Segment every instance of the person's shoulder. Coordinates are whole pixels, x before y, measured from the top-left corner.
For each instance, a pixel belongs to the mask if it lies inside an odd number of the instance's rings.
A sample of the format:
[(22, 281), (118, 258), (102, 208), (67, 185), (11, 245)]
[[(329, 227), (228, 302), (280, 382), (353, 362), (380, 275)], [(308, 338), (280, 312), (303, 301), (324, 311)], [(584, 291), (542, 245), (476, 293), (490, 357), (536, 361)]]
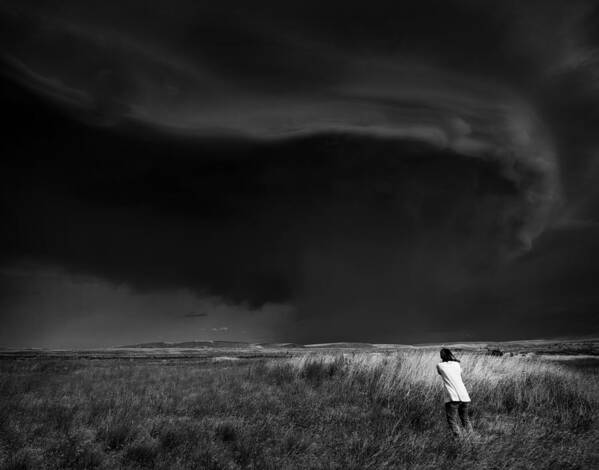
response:
[(460, 367), (460, 363), (456, 361), (450, 360), (452, 361), (447, 361), (439, 363), (439, 367), (440, 366), (448, 368), (458, 368)]

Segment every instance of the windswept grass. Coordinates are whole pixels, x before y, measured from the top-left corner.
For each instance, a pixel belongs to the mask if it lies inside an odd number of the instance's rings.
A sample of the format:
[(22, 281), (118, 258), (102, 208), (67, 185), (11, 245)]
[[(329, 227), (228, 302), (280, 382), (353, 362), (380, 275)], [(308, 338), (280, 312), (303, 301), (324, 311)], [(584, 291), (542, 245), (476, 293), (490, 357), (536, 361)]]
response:
[(158, 363), (119, 361), (0, 361), (0, 467), (5, 468), (208, 468), (313, 469), (404, 468), (545, 468), (568, 469), (599, 468), (599, 375), (596, 366), (579, 369), (535, 358), (465, 354), (461, 356), (466, 385), (471, 392), (476, 435), (460, 441), (450, 438), (446, 429), (441, 381), (435, 373), (436, 354), (418, 351), (392, 354), (358, 353), (330, 355), (321, 353), (269, 361), (166, 362)]

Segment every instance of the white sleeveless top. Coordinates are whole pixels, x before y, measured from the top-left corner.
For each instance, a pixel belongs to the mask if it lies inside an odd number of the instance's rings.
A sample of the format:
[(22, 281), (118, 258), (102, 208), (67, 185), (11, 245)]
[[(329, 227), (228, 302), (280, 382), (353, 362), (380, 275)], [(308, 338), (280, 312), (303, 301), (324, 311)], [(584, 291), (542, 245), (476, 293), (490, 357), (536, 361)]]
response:
[(471, 402), (470, 398), (461, 377), (461, 367), (459, 362), (454, 361), (440, 362), (436, 367), (438, 372), (442, 377), (447, 395), (445, 402), (454, 401)]

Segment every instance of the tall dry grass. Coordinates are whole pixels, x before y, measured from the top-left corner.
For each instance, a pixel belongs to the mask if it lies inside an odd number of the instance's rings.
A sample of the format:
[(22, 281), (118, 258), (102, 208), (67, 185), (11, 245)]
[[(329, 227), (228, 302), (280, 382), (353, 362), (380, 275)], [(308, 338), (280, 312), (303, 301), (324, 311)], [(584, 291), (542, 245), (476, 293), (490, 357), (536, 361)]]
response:
[(535, 358), (482, 356), (468, 353), (461, 356), (464, 379), (473, 400), (473, 416), (477, 435), (458, 441), (448, 436), (443, 409), (443, 388), (435, 370), (437, 354), (425, 351), (388, 354), (364, 353), (304, 355), (287, 360), (198, 362), (90, 361), (0, 361), (0, 468), (210, 468), (215, 469), (256, 468), (275, 469), (308, 468), (337, 469), (380, 468), (598, 468), (599, 418), (598, 368), (590, 367), (580, 370)]
[[(559, 417), (562, 422), (573, 422), (577, 425), (589, 420), (596, 411), (595, 407), (599, 401), (599, 381), (596, 373), (583, 373), (565, 364), (561, 365), (533, 357), (519, 356), (494, 356), (470, 353), (464, 353), (461, 358), (464, 381), (479, 409), (499, 413), (543, 411), (543, 416)], [(395, 408), (400, 407), (411, 401), (417, 401), (429, 407), (433, 403), (443, 402), (443, 391), (435, 367), (439, 360), (437, 352), (425, 351), (392, 354), (376, 353), (365, 353), (306, 355), (284, 361), (270, 362), (271, 373), (280, 374), (282, 369), (289, 368), (288, 374), (318, 382), (327, 377), (337, 376), (339, 384), (343, 389), (361, 388), (367, 391), (369, 398)]]

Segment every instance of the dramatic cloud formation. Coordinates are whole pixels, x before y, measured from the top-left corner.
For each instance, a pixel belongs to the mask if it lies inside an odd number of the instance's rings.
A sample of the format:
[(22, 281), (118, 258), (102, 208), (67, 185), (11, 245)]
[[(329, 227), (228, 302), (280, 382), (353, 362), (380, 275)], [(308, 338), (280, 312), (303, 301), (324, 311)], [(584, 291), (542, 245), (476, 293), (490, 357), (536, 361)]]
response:
[[(12, 122), (6, 133), (2, 201), (3, 221), (1, 262), (12, 269), (26, 262), (61, 267), (71, 274), (96, 276), (114, 285), (126, 285), (143, 294), (181, 289), (254, 308), (276, 302), (286, 320), (276, 325), (282, 339), (412, 341), (514, 336), (513, 321), (521, 325), (518, 335), (589, 334), (598, 329), (590, 313), (598, 304), (591, 284), (599, 258), (596, 240), (599, 198), (595, 183), (599, 170), (599, 36), (599, 10), (593, 2), (526, 2), (503, 4), (470, 1), (355, 4), (313, 3), (291, 6), (273, 2), (201, 4), (190, 2), (147, 4), (132, 0), (113, 6), (99, 2), (47, 4), (7, 1), (0, 9), (4, 66), (3, 105)], [(18, 308), (18, 300), (5, 293), (5, 315)], [(176, 311), (172, 318), (203, 316)], [(0, 293), (14, 288), (7, 280)]]

